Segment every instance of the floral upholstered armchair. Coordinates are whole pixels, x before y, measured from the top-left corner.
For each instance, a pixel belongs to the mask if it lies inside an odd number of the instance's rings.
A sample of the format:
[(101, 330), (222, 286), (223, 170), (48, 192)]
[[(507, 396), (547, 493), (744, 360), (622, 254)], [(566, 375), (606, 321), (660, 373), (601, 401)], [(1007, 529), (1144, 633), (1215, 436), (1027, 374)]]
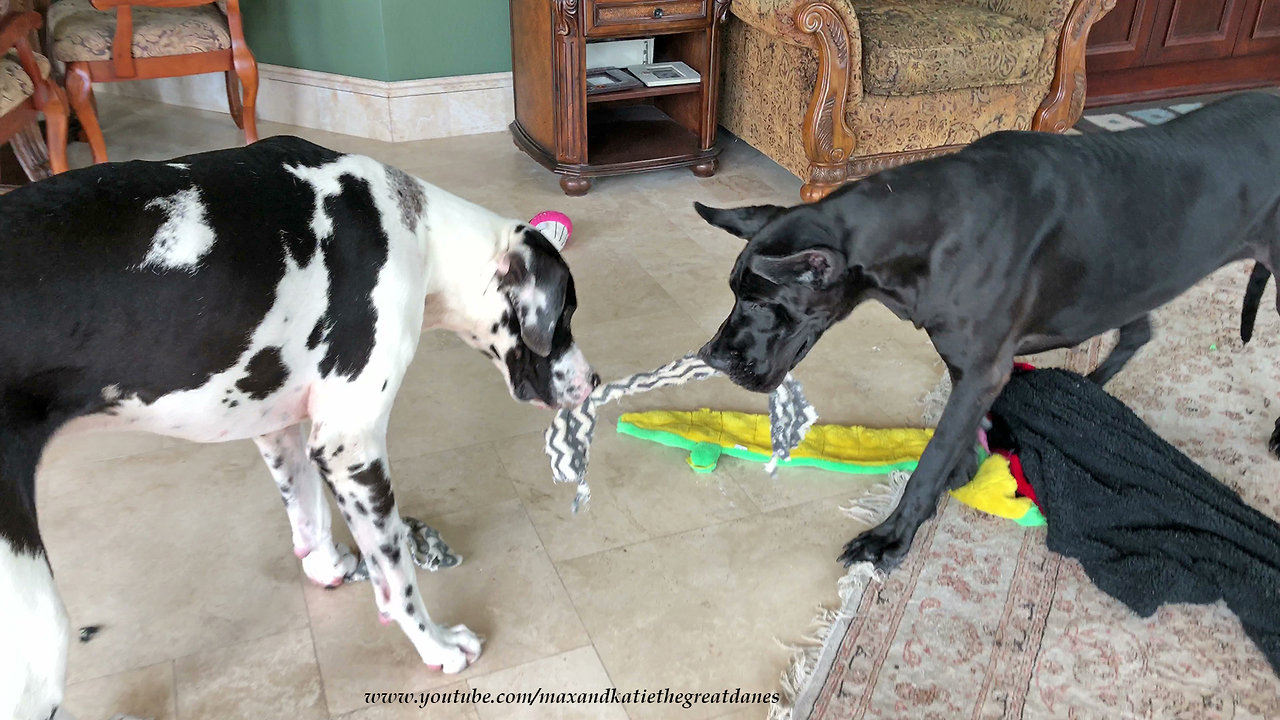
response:
[(801, 195), (806, 202), (822, 198), (845, 181), (905, 163), (953, 151), (991, 132), (1008, 129), (1062, 131), (1072, 126), (1084, 108), (1084, 47), (1090, 26), (1113, 7), (1116, 0), (733, 0), (724, 39), (724, 76), (720, 115), (722, 125), (805, 180)]
[[(21, 166), (31, 180), (38, 180), (68, 169), (66, 152), (68, 116), (67, 103), (62, 90), (50, 80), (51, 63), (32, 45), (32, 38), (42, 23), (42, 17), (21, 0), (0, 0), (0, 142), (10, 142)], [(46, 138), (41, 138), (38, 121), (40, 113), (45, 117)], [(10, 186), (0, 186), (0, 193)]]
[(255, 111), (259, 75), (256, 62), (244, 38), (239, 0), (52, 0), (37, 0), (46, 8), (48, 44), (52, 58), (66, 65), (65, 82), (68, 98), (88, 139), (95, 163), (107, 162), (106, 145), (97, 116), (92, 83), (173, 77), (217, 72), (224, 73), (230, 111), (235, 124), (243, 130), (247, 143), (258, 140)]

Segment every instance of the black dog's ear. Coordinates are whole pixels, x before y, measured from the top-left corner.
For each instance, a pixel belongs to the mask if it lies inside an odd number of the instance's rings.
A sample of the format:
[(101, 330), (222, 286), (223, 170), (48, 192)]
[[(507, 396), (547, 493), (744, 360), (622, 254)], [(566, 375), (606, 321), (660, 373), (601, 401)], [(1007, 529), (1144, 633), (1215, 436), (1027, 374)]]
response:
[(726, 209), (717, 209), (695, 202), (694, 207), (697, 213), (709, 223), (741, 238), (750, 239), (765, 225), (788, 208), (774, 205), (765, 205)]
[(750, 260), (749, 267), (753, 272), (778, 285), (797, 283), (820, 289), (831, 286), (845, 273), (847, 266), (846, 260), (840, 252), (824, 247), (814, 247), (786, 256), (769, 256), (757, 255)]

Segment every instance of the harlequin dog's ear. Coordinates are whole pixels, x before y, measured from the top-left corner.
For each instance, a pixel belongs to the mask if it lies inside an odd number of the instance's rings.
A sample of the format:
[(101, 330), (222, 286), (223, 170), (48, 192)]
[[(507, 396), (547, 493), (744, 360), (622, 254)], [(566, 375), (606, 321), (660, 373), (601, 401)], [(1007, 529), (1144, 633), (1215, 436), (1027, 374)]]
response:
[(758, 233), (760, 229), (788, 209), (774, 204), (727, 209), (714, 208), (695, 202), (694, 207), (697, 213), (707, 222), (743, 239), (749, 239)]
[(571, 279), (568, 268), (547, 240), (537, 230), (525, 226), (520, 240), (498, 262), (499, 287), (511, 301), (519, 321), (521, 339), (530, 350), (542, 358), (550, 354), (557, 324), (564, 309)]

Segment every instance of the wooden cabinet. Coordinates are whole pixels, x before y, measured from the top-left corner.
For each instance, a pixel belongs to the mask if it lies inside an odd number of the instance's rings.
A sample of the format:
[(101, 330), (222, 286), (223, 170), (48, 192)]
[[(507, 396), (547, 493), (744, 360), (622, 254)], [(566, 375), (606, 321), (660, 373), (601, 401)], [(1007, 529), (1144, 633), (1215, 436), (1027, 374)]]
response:
[(1147, 64), (1214, 59), (1231, 56), (1235, 46), (1245, 0), (1176, 0), (1157, 4), (1153, 35), (1160, 41), (1149, 44), (1145, 60)]
[(1280, 0), (1118, 0), (1115, 8), (1091, 29), (1086, 59), (1090, 106), (1205, 92), (1213, 92), (1260, 86), (1280, 81)]
[(1248, 0), (1243, 16), (1241, 36), (1237, 44), (1236, 51), (1243, 54), (1264, 53), (1280, 53), (1280, 0)]
[[(510, 0), (516, 120), (510, 128), (517, 145), (545, 167), (562, 176), (560, 184), (566, 195), (582, 195), (590, 190), (592, 177), (688, 166), (700, 177), (713, 176), (720, 148), (716, 144), (716, 118), (720, 75), (719, 36), (729, 9), (729, 0)], [(654, 37), (655, 61), (682, 61), (698, 72), (701, 80), (695, 84), (640, 88), (590, 96), (586, 92), (586, 44), (593, 41)]]

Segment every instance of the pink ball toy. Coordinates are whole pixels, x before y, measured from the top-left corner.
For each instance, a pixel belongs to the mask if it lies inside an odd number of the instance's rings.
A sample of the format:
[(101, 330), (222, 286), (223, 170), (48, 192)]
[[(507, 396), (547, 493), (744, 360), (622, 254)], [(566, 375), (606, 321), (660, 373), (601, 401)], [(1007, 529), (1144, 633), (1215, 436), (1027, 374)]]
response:
[(558, 251), (563, 250), (572, 234), (572, 223), (568, 215), (555, 211), (543, 211), (534, 216), (530, 221), (530, 225), (541, 232)]

